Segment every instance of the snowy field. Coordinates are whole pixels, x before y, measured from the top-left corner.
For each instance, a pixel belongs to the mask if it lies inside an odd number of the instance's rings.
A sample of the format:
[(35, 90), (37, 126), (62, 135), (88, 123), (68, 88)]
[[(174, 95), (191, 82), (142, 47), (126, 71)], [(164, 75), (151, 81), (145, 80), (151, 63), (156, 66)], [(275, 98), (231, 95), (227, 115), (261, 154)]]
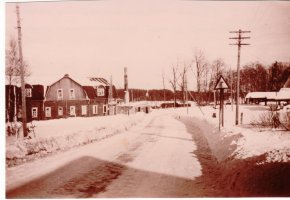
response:
[[(239, 138), (235, 141), (232, 141), (232, 144), (236, 144), (237, 146), (236, 150), (231, 154), (236, 158), (244, 159), (249, 157), (258, 156), (266, 153), (266, 162), (290, 162), (290, 131), (286, 131), (281, 129), (263, 128), (257, 128), (250, 125), (251, 122), (258, 120), (260, 116), (268, 112), (268, 107), (263, 106), (259, 105), (240, 105), (240, 112), (243, 113), (243, 121), (241, 125), (235, 127), (235, 106), (231, 107), (231, 105), (225, 105), (224, 114), (224, 127), (221, 127), (220, 136), (224, 139), (233, 136), (238, 135), (242, 135), (242, 137), (236, 137)], [(189, 109), (189, 114), (199, 118), (204, 119), (215, 126), (218, 131), (219, 123), (219, 110), (209, 106), (201, 107), (195, 107), (195, 106)], [(176, 115), (188, 115), (186, 108), (182, 108), (182, 112), (176, 110)], [(213, 113), (216, 113), (216, 118), (211, 117)], [(281, 113), (281, 116), (286, 114), (285, 113)]]
[(123, 114), (111, 116), (95, 117), (83, 118), (79, 117), (73, 118), (42, 121), (34, 121), (36, 138), (30, 132), (31, 139), (25, 139), (21, 138), (17, 139), (13, 136), (7, 137), (6, 146), (6, 158), (10, 159), (19, 158), (23, 158), (28, 155), (39, 153), (44, 154), (66, 149), (90, 143), (94, 141), (100, 140), (113, 135), (127, 130), (136, 124), (144, 120), (145, 113), (139, 113), (132, 115), (123, 115)]
[[(16, 140), (15, 137), (7, 137), (6, 146), (6, 159), (23, 158), (28, 155), (35, 154), (44, 154), (83, 145), (112, 136), (115, 134), (125, 131), (139, 123), (144, 123), (149, 120), (154, 116), (161, 114), (172, 114), (176, 116), (191, 116), (204, 119), (218, 128), (218, 116), (219, 110), (209, 106), (201, 107), (194, 106), (192, 102), (192, 107), (186, 108), (175, 108), (154, 110), (149, 114), (141, 113), (137, 113), (133, 115), (120, 115), (99, 117), (81, 118), (73, 118), (43, 121), (36, 121), (32, 123), (37, 126), (35, 129), (36, 137), (29, 140), (20, 139)], [(232, 109), (231, 105), (225, 105), (225, 112), (224, 126), (219, 133), (221, 139), (240, 134), (243, 136), (232, 142), (238, 146), (232, 156), (242, 159), (254, 156), (258, 156), (267, 153), (267, 158), (265, 162), (290, 162), (290, 131), (255, 128), (248, 125), (254, 120), (258, 119), (261, 114), (267, 112), (266, 106), (250, 105), (244, 105), (240, 106), (240, 110), (243, 114), (243, 124), (235, 127), (235, 105)], [(211, 117), (216, 112), (216, 118)]]

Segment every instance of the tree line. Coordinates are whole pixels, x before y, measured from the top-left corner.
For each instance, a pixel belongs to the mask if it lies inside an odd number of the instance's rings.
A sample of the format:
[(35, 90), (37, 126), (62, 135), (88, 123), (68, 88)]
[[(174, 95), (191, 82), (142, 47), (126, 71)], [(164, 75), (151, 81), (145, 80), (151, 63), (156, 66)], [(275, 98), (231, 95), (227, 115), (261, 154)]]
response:
[[(186, 99), (195, 101), (202, 104), (214, 101), (218, 97), (214, 93), (214, 89), (217, 79), (222, 75), (231, 87), (234, 97), (236, 92), (237, 74), (236, 70), (232, 69), (220, 58), (216, 59), (211, 62), (206, 59), (205, 53), (200, 50), (195, 52), (192, 58), (189, 62), (180, 62), (172, 63), (168, 70), (170, 70), (170, 75), (166, 77), (162, 74), (163, 89), (154, 89), (150, 90), (138, 89), (129, 89), (130, 99), (132, 101), (139, 101), (143, 100), (160, 101), (164, 100), (166, 101), (173, 100), (174, 102), (179, 101), (185, 102)], [(259, 62), (255, 62), (249, 63), (241, 67), (240, 74), (240, 92), (242, 98), (249, 92), (262, 91), (279, 91), (290, 75), (290, 62), (280, 62), (276, 61), (268, 66)], [(11, 39), (6, 52), (6, 85), (18, 85), (20, 82), (20, 74), (19, 57), (17, 47), (16, 39)], [(194, 91), (188, 91), (188, 84), (189, 79), (196, 81), (196, 90)], [(31, 76), (27, 62), (24, 61), (24, 76)], [(117, 89), (117, 97), (124, 99), (124, 89)], [(170, 88), (165, 87), (166, 80), (169, 84)], [(230, 97), (229, 91), (227, 91), (226, 98)], [(8, 105), (10, 105), (10, 100), (8, 99)], [(188, 92), (186, 96), (185, 90)]]
[[(141, 90), (143, 89), (129, 89), (130, 101), (150, 100), (151, 101), (172, 101), (176, 102), (178, 101), (185, 102), (186, 98), (185, 91), (187, 91), (188, 98), (186, 99), (194, 101), (200, 104), (207, 104), (219, 98), (214, 89), (216, 82), (221, 75), (224, 77), (230, 87), (225, 94), (225, 98), (236, 98), (237, 73), (236, 69), (230, 69), (223, 59), (219, 58), (209, 62), (202, 51), (199, 51), (195, 53), (191, 62), (175, 63), (170, 66), (170, 76), (166, 77), (171, 88), (165, 88), (165, 77), (162, 73), (163, 89)], [(240, 95), (243, 99), (248, 92), (258, 92), (279, 91), (283, 86), (287, 80), (290, 74), (290, 62), (280, 62), (276, 61), (269, 65), (266, 65), (259, 62), (250, 62), (240, 68)], [(193, 79), (196, 83), (196, 91), (190, 91), (187, 90), (188, 84), (188, 79)], [(119, 98), (123, 98), (124, 94), (124, 89), (118, 89), (117, 92)]]

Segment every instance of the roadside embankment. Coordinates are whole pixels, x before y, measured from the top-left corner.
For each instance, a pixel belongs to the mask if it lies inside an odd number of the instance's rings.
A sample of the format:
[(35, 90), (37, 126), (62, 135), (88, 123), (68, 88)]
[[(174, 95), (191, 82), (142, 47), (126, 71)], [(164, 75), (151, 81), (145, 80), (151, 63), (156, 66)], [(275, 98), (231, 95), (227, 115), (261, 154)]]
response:
[(140, 113), (128, 116), (124, 115), (118, 115), (105, 117), (69, 119), (46, 121), (42, 121), (37, 124), (38, 130), (36, 133), (36, 138), (27, 139), (21, 138), (17, 139), (13, 138), (6, 138), (11, 141), (6, 141), (6, 166), (9, 167), (44, 157), (57, 152), (64, 151), (80, 146), (101, 140), (108, 138), (125, 131), (133, 127), (142, 122), (150, 120), (150, 116), (154, 116), (151, 114), (147, 115), (143, 113)]
[[(243, 158), (242, 156), (237, 156), (239, 142), (244, 136), (242, 132), (240, 133), (230, 134), (221, 132), (214, 126), (203, 119), (183, 116), (179, 119), (186, 125), (188, 132), (190, 132), (197, 145), (198, 149), (194, 152), (202, 166), (203, 175), (199, 179), (203, 186), (204, 190), (209, 192), (215, 189), (211, 196), (234, 197), (290, 197), (290, 162), (286, 159), (278, 161), (267, 161), (267, 158), (271, 152), (268, 152), (254, 156), (247, 156)], [(276, 156), (279, 153), (273, 151)], [(284, 152), (283, 156), (288, 156)]]

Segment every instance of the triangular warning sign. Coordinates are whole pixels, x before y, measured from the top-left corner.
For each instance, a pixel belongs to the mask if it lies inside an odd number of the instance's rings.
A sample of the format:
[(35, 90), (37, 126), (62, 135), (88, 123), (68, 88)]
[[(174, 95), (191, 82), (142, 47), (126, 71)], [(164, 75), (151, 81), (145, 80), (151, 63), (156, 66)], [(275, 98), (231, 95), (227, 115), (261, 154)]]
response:
[(220, 76), (214, 88), (215, 90), (222, 89), (229, 89), (229, 87), (227, 83), (223, 77), (221, 76)]

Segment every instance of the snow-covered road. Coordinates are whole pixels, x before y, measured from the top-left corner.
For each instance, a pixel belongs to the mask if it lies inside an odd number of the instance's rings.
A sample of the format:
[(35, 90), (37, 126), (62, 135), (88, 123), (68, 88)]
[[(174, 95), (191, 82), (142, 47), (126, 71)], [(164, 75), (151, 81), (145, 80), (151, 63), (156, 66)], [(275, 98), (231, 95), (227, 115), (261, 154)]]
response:
[(194, 196), (194, 187), (193, 180), (197, 177), (202, 175), (201, 170), (201, 166), (193, 152), (197, 149), (191, 135), (187, 131), (185, 125), (169, 114), (164, 113), (154, 117), (147, 123), (143, 123), (138, 125), (126, 132), (121, 133), (100, 141), (48, 157), (6, 169), (6, 184), (7, 198), (52, 198), (99, 197), (190, 197)]

